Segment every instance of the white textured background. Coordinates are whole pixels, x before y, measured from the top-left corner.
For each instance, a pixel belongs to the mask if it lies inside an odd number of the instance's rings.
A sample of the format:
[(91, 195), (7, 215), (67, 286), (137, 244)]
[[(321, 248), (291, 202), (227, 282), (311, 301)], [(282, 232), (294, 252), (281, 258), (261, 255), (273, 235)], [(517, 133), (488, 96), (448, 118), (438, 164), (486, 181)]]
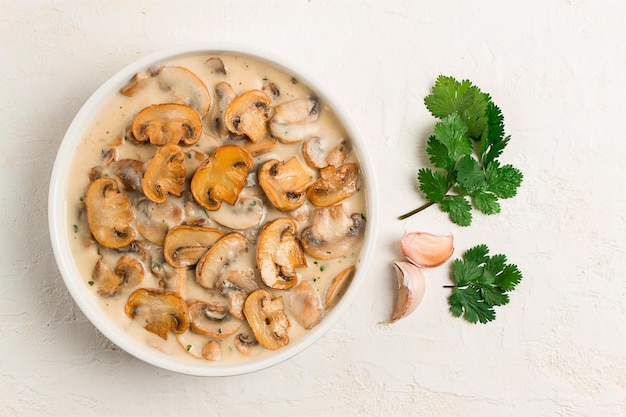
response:
[[(626, 416), (626, 196), (625, 192), (626, 2), (615, 0), (464, 0), (346, 1), (342, 0), (242, 1), (1, 1), (0, 7), (0, 126), (0, 411), (0, 416), (293, 416)], [(327, 86), (332, 95), (347, 108), (365, 138), (374, 158), (382, 202), (376, 257), (361, 292), (345, 318), (314, 346), (287, 362), (270, 369), (241, 377), (201, 378), (178, 375), (149, 366), (114, 347), (85, 318), (66, 291), (51, 252), (46, 214), (48, 181), (60, 140), (79, 107), (102, 82), (135, 59), (161, 49), (196, 41), (226, 41), (261, 47), (287, 57)], [(395, 217), (423, 202), (414, 184), (417, 170), (426, 164), (425, 140), (434, 123), (422, 101), (439, 73), (469, 79), (491, 94), (504, 113), (507, 131), (513, 138), (501, 159), (520, 168), (526, 176), (518, 197), (504, 202), (501, 215), (476, 218), (471, 228), (456, 228), (436, 207), (401, 223)], [(481, 242), (518, 265), (525, 276), (508, 305), (497, 310), (497, 321), (477, 326), (449, 316), (447, 305), (448, 268), (429, 270), (427, 295), (415, 314), (391, 326), (377, 324), (389, 316), (394, 301), (392, 260), (399, 256), (398, 242), (404, 232), (414, 230), (455, 234), (456, 255)]]

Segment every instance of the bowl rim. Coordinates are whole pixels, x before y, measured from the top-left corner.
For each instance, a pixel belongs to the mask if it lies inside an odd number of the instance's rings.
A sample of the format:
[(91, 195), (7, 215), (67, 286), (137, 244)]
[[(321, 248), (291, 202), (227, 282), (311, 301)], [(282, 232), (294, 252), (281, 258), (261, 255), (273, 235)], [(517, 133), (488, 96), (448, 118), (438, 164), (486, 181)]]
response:
[[(121, 349), (140, 360), (163, 369), (183, 374), (198, 376), (228, 376), (241, 375), (262, 370), (286, 361), (312, 345), (331, 329), (345, 314), (347, 309), (353, 302), (366, 276), (376, 243), (378, 220), (378, 192), (372, 160), (364, 140), (353, 121), (340, 104), (308, 74), (283, 57), (258, 48), (240, 44), (226, 43), (200, 42), (177, 46), (143, 56), (120, 70), (97, 88), (81, 107), (66, 130), (56, 155), (50, 180), (48, 200), (48, 217), (50, 237), (54, 256), (61, 276), (73, 299), (90, 322), (106, 337)], [(321, 322), (297, 341), (259, 359), (240, 363), (218, 364), (210, 363), (205, 366), (198, 363), (176, 359), (173, 355), (167, 355), (136, 341), (117, 326), (113, 326), (99, 307), (89, 302), (88, 289), (81, 280), (69, 248), (68, 207), (66, 203), (66, 181), (68, 177), (74, 150), (83, 133), (90, 124), (101, 103), (130, 80), (133, 75), (160, 62), (192, 54), (229, 52), (249, 56), (257, 60), (263, 61), (292, 74), (311, 88), (330, 105), (343, 124), (359, 157), (360, 167), (366, 179), (366, 204), (367, 226), (356, 272), (350, 285), (340, 301), (325, 316)]]

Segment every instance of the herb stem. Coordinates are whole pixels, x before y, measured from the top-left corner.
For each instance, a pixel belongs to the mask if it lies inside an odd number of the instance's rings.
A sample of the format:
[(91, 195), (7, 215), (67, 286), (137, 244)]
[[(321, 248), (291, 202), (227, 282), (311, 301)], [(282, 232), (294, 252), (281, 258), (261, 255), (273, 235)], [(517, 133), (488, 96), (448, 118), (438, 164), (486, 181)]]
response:
[(430, 202), (426, 203), (418, 208), (413, 210), (398, 217), (399, 220), (403, 220), (416, 214), (426, 209), (436, 203), (432, 202)]

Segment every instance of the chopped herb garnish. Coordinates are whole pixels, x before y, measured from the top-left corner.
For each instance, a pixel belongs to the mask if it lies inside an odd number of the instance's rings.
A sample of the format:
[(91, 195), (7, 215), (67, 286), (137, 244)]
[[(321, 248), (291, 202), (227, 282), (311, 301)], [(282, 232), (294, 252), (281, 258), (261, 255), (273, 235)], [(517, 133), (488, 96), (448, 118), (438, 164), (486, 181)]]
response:
[(73, 229), (74, 233), (78, 233), (79, 229), (78, 225), (74, 224), (73, 227)]
[(291, 79), (292, 84), (298, 84), (298, 82), (299, 82), (297, 78), (293, 77)]
[(191, 343), (190, 345), (189, 343), (186, 347), (186, 350), (189, 351), (190, 351), (190, 350), (192, 347)]
[(88, 281), (88, 283), (91, 287), (92, 286), (94, 285), (94, 281)]

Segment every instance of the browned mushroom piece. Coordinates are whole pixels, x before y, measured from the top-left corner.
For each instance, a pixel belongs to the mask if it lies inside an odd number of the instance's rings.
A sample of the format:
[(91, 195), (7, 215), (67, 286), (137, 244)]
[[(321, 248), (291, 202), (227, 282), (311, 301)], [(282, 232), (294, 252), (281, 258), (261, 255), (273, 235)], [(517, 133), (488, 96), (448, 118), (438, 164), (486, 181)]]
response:
[(161, 203), (156, 203), (147, 199), (140, 199), (136, 205), (136, 219), (135, 223), (138, 231), (143, 237), (152, 243), (162, 246), (165, 237), (170, 228), (181, 223), (183, 216), (183, 212), (180, 207), (167, 200)]
[(120, 159), (112, 164), (112, 173), (120, 180), (126, 191), (142, 191), (141, 184), (144, 173), (144, 163), (135, 159)]
[(149, 141), (153, 145), (179, 144), (180, 141), (185, 145), (192, 145), (196, 143), (202, 134), (202, 120), (196, 111), (192, 108), (185, 105), (173, 103), (151, 105), (145, 108), (138, 113), (132, 124), (133, 135), (138, 141), (143, 142)]
[(247, 176), (254, 165), (254, 161), (251, 155), (242, 147), (235, 145), (223, 145), (217, 149), (197, 170), (191, 181), (191, 191), (196, 202), (208, 210), (218, 210), (223, 200), (231, 205), (235, 203), (239, 194), (246, 183)]
[(206, 252), (223, 234), (220, 230), (211, 228), (193, 226), (181, 225), (171, 228), (164, 239), (163, 254), (167, 263), (176, 268), (181, 268), (193, 266), (202, 258)]
[(242, 145), (253, 157), (264, 154), (273, 150), (276, 146), (277, 142), (276, 138), (269, 137), (265, 137), (256, 142), (245, 141)]
[(114, 269), (111, 268), (101, 255), (95, 265), (92, 276), (94, 282), (98, 287), (98, 294), (104, 297), (109, 297), (118, 294), (123, 287), (131, 288), (142, 283), (144, 276), (144, 269), (141, 263), (136, 259), (129, 255), (123, 255), (117, 262)]
[(257, 251), (256, 256), (261, 278), (266, 285), (272, 288), (279, 289), (289, 289), (298, 283), (298, 275), (296, 269), (307, 265), (307, 261), (299, 241), (296, 236), (297, 232), (297, 224), (292, 218), (279, 218), (265, 224), (260, 233), (257, 244)]
[(326, 153), (323, 147), (322, 141), (319, 137), (315, 136), (302, 141), (302, 155), (305, 162), (310, 168), (315, 169), (320, 169), (326, 167), (328, 164), (326, 160)]
[(240, 333), (235, 337), (234, 341), (234, 345), (238, 352), (245, 356), (249, 356), (253, 348), (259, 345), (258, 341), (251, 335), (242, 333)]
[(269, 117), (272, 104), (271, 98), (267, 94), (260, 90), (250, 90), (234, 98), (227, 108), (224, 114), (224, 122), (229, 131), (236, 135), (245, 135), (253, 142), (257, 142), (263, 138), (267, 132), (267, 121)]
[(244, 320), (243, 312), (243, 308), (245, 300), (249, 294), (259, 288), (255, 278), (255, 273), (251, 268), (239, 270), (228, 270), (219, 276), (215, 285), (216, 288), (220, 294), (228, 299), (229, 305), (229, 313), (240, 320)]
[(190, 319), (190, 328), (195, 333), (219, 339), (223, 339), (232, 336), (240, 329), (242, 322), (229, 314), (229, 308), (227, 302), (216, 297), (209, 297), (211, 300), (191, 300), (187, 302)]
[(231, 232), (219, 238), (197, 263), (196, 270), (196, 281), (202, 286), (209, 289), (214, 288), (218, 278), (229, 264), (236, 261), (239, 256), (248, 251), (248, 242), (244, 236), (238, 232)]
[(354, 265), (352, 265), (344, 269), (337, 274), (333, 279), (326, 290), (324, 306), (325, 304), (325, 310), (328, 310), (333, 307), (340, 297), (344, 294), (346, 289), (349, 285), (352, 280), (354, 273), (356, 269)]
[(120, 192), (117, 181), (111, 178), (101, 178), (92, 182), (87, 189), (85, 200), (89, 229), (96, 240), (99, 244), (105, 247), (117, 249), (128, 245), (134, 240), (135, 234), (134, 230), (130, 225), (134, 218), (129, 200), (126, 194)]
[(225, 137), (230, 133), (224, 122), (224, 118), (226, 110), (230, 104), (236, 97), (236, 93), (230, 84), (226, 82), (218, 82), (215, 87), (215, 93), (217, 100), (217, 106), (215, 120), (215, 132), (221, 137)]
[(214, 340), (210, 340), (203, 346), (202, 353), (202, 358), (209, 361), (216, 362), (220, 361), (222, 355), (220, 342)]
[(308, 281), (304, 280), (286, 294), (286, 302), (288, 310), (302, 327), (306, 329), (310, 329), (320, 322), (324, 314), (324, 308), (318, 292)]
[(289, 340), (288, 328), (291, 326), (286, 315), (285, 316), (283, 297), (278, 297), (273, 300), (270, 291), (259, 289), (250, 294), (246, 300), (244, 307), (244, 314), (257, 341), (265, 348), (271, 350), (276, 350), (288, 344)]
[(340, 204), (334, 206), (317, 209), (314, 214), (313, 225), (303, 230), (300, 237), (303, 249), (309, 255), (317, 259), (327, 260), (339, 257), (348, 254), (364, 235), (365, 227), (365, 219), (361, 213), (355, 213), (350, 216), (346, 214), (342, 205)]
[(284, 211), (294, 210), (303, 205), (306, 200), (306, 190), (313, 181), (311, 174), (307, 171), (298, 158), (294, 156), (286, 162), (282, 162), (276, 159), (268, 160), (259, 168), (258, 173), (259, 183), (268, 198), (277, 209)]
[(196, 110), (199, 115), (203, 118), (208, 112), (211, 105), (211, 97), (204, 83), (192, 72), (185, 68), (177, 66), (156, 66), (144, 71), (137, 73), (125, 88), (121, 92), (127, 96), (133, 96), (143, 90), (151, 90), (145, 87), (155, 82), (161, 94), (160, 99), (162, 103), (166, 102), (173, 103), (184, 104), (189, 106)]
[(320, 107), (318, 99), (314, 97), (303, 97), (275, 106), (273, 115), (269, 124), (269, 129), (272, 135), (284, 143), (294, 143), (311, 137), (318, 133), (319, 129), (314, 123), (318, 118), (320, 111)]
[(355, 193), (358, 187), (359, 176), (356, 164), (352, 163), (348, 163), (338, 167), (330, 165), (320, 170), (320, 178), (313, 183), (307, 190), (307, 196), (310, 202), (316, 206), (327, 207), (338, 203)]
[(211, 57), (206, 60), (204, 64), (207, 68), (212, 74), (220, 74), (225, 75), (226, 73), (226, 68), (222, 59), (218, 57)]
[(174, 292), (167, 292), (159, 289), (141, 288), (134, 291), (129, 297), (125, 306), (125, 315), (143, 325), (145, 329), (159, 336), (167, 340), (170, 330), (176, 334), (180, 334), (186, 331), (189, 326), (189, 313), (186, 303), (180, 295)]
[(211, 219), (223, 226), (236, 230), (244, 230), (259, 226), (265, 216), (265, 211), (263, 202), (260, 198), (253, 196), (246, 196), (240, 195), (238, 200), (233, 205), (229, 204), (222, 204), (218, 210), (212, 212)]
[(158, 149), (155, 155), (148, 164), (142, 182), (142, 189), (145, 196), (152, 201), (159, 203), (166, 201), (168, 194), (181, 195), (186, 173), (185, 169), (182, 164), (184, 158), (184, 154), (179, 146), (171, 144), (163, 146)]
[(326, 161), (328, 165), (332, 165), (337, 166), (344, 164), (347, 158), (350, 154), (352, 149), (350, 144), (343, 138), (338, 145), (337, 145), (330, 151), (326, 157)]

